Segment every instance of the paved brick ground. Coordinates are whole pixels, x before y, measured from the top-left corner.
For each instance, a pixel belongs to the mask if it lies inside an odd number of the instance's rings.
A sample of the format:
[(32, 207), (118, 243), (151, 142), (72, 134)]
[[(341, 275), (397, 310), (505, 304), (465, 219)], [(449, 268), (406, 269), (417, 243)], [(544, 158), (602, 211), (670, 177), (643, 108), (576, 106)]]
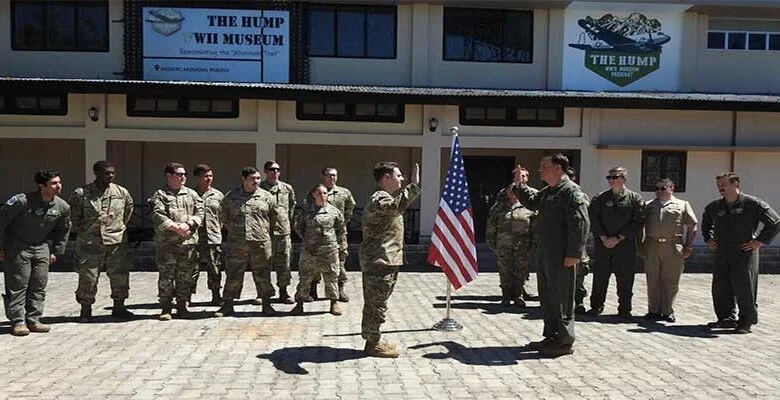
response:
[[(428, 329), (443, 316), (445, 279), (438, 273), (403, 273), (391, 302), (386, 338), (399, 344), (403, 354), (396, 360), (364, 358), (359, 334), (361, 298), (359, 273), (350, 273), (349, 290), (353, 297), (340, 318), (326, 314), (326, 300), (307, 306), (307, 316), (261, 317), (257, 306), (242, 304), (236, 317), (221, 319), (208, 318), (215, 307), (195, 306), (196, 319), (157, 322), (156, 273), (132, 272), (130, 304), (140, 319), (122, 324), (108, 317), (107, 279), (101, 279), (96, 324), (76, 324), (78, 308), (73, 296), (77, 274), (60, 272), (50, 274), (46, 315), (53, 328), (51, 333), (18, 338), (8, 335), (8, 323), (0, 324), (0, 398), (72, 399), (99, 398), (166, 399), (206, 398), (211, 399), (439, 399), (678, 398), (779, 398), (780, 388), (780, 340), (773, 332), (780, 322), (780, 305), (776, 299), (780, 275), (761, 275), (759, 298), (761, 322), (750, 335), (711, 334), (701, 326), (712, 318), (708, 274), (685, 274), (677, 306), (678, 324), (620, 323), (610, 315), (577, 323), (578, 340), (575, 355), (552, 360), (538, 358), (536, 353), (522, 351), (521, 345), (540, 336), (541, 322), (537, 302), (528, 311), (507, 311), (497, 306), (497, 273), (485, 273), (455, 296), (453, 316), (466, 327), (461, 332), (443, 333)], [(644, 278), (638, 274), (635, 293), (635, 314), (643, 314), (646, 301)], [(616, 297), (612, 291), (608, 297), (607, 314), (615, 314)], [(244, 298), (250, 298), (254, 289), (247, 274)], [(278, 310), (288, 311), (292, 306), (277, 305)], [(195, 300), (206, 301), (205, 290)]]

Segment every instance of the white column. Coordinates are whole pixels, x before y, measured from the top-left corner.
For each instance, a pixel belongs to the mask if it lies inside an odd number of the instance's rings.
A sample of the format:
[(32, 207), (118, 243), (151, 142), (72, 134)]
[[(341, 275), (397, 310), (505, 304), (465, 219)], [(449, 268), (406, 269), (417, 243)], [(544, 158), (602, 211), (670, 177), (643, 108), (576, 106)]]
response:
[(428, 86), (429, 31), (429, 4), (412, 4), (412, 34), (411, 81), (413, 87)]
[[(85, 122), (85, 182), (91, 182), (94, 178), (94, 174), (92, 170), (92, 165), (97, 161), (106, 159), (106, 143), (105, 132), (107, 115), (106, 104), (106, 95), (98, 94), (85, 95), (83, 114)], [(97, 120), (93, 121), (89, 115), (91, 107), (96, 110)]]
[(276, 160), (277, 130), (277, 102), (274, 100), (258, 100), (258, 135), (256, 143), (256, 167), (261, 170), (264, 163), (268, 160)]
[(434, 132), (430, 132), (428, 128), (428, 120), (431, 118), (436, 118), (440, 121), (444, 119), (443, 107), (439, 106), (424, 106), (424, 116), (421, 175), (421, 179), (422, 191), (420, 201), (420, 234), (422, 243), (427, 242), (432, 232), (433, 225), (438, 208), (441, 186), (441, 132), (449, 130), (449, 127), (444, 126), (440, 123), (438, 129)]

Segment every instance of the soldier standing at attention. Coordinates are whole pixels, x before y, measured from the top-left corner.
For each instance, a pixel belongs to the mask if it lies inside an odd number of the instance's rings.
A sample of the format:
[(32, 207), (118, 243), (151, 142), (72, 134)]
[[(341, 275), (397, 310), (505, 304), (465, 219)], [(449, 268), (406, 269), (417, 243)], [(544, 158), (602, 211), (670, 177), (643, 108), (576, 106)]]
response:
[[(277, 285), (279, 289), (279, 298), (283, 303), (290, 304), (295, 303), (286, 290), (291, 282), (290, 260), (291, 256), (291, 223), (296, 204), (296, 197), (292, 186), (279, 180), (280, 174), (280, 165), (272, 160), (263, 164), (266, 177), (259, 187), (269, 192), (274, 197), (277, 209), (277, 218), (272, 227), (271, 243), (272, 247), (272, 266), (277, 275)], [(259, 304), (261, 290), (257, 286), (258, 296), (253, 303)]]
[(544, 340), (530, 343), (527, 347), (538, 350), (543, 356), (556, 357), (573, 353), (574, 333), (574, 301), (576, 266), (580, 261), (589, 229), (589, 220), (587, 208), (587, 198), (578, 185), (570, 180), (565, 172), (570, 165), (567, 157), (559, 153), (549, 156), (543, 157), (540, 163), (540, 173), (542, 180), (549, 185), (534, 194), (525, 184), (521, 184), (518, 189), (520, 201), (531, 210), (538, 210), (536, 228), (537, 228), (540, 289), (541, 300), (544, 316)]
[[(709, 324), (709, 328), (734, 328), (736, 333), (745, 334), (751, 332), (751, 326), (758, 322), (755, 298), (759, 269), (759, 249), (765, 245), (770, 244), (780, 231), (780, 216), (762, 199), (740, 192), (740, 179), (738, 174), (731, 172), (716, 176), (717, 189), (723, 197), (708, 204), (703, 215), (702, 228), (703, 237), (708, 246), (715, 254), (715, 263), (713, 271), (712, 294), (717, 321)], [(739, 319), (736, 320), (736, 304), (739, 309)], [(758, 231), (759, 222), (764, 226)]]
[(92, 318), (92, 306), (95, 302), (100, 270), (104, 268), (109, 278), (113, 303), (112, 316), (122, 319), (130, 319), (135, 316), (125, 306), (125, 301), (129, 295), (129, 274), (132, 264), (127, 244), (127, 226), (133, 212), (134, 203), (130, 193), (123, 187), (112, 182), (116, 174), (115, 165), (105, 160), (96, 162), (93, 166), (95, 181), (75, 190), (69, 200), (73, 230), (77, 233), (75, 269), (79, 277), (75, 300), (81, 305), (80, 318), (81, 322), (90, 322)]
[(648, 313), (644, 316), (645, 320), (675, 322), (676, 318), (673, 307), (673, 303), (678, 291), (685, 260), (691, 255), (698, 221), (689, 203), (673, 196), (674, 184), (670, 179), (659, 179), (655, 185), (655, 199), (647, 203), (643, 211), (643, 219), (645, 234), (641, 249), (644, 256), (648, 295)]
[[(204, 220), (199, 229), (197, 251), (201, 265), (205, 266), (207, 273), (207, 284), (212, 294), (211, 305), (221, 305), (220, 289), (221, 283), (220, 265), (221, 261), (221, 250), (220, 246), (222, 242), (221, 224), (219, 218), (220, 204), (224, 196), (222, 192), (212, 186), (214, 175), (212, 168), (205, 164), (200, 164), (195, 167), (193, 174), (198, 180), (195, 190), (202, 197), (204, 204)], [(200, 274), (197, 266), (193, 274), (192, 287), (191, 293), (195, 294), (197, 282)]]
[(488, 219), (486, 231), (486, 240), (489, 247), (495, 252), (498, 266), (502, 296), (501, 305), (507, 307), (514, 301), (515, 305), (519, 307), (525, 307), (525, 302), (522, 298), (525, 282), (529, 272), (529, 259), (531, 252), (531, 232), (532, 220), (535, 214), (520, 203), (514, 191), (514, 183), (508, 186), (505, 191), (507, 198), (505, 206), (492, 208)]
[(50, 326), (44, 324), (40, 321), (44, 308), (45, 291), (47, 283), (49, 266), (57, 261), (57, 257), (64, 254), (71, 226), (70, 215), (70, 208), (66, 202), (58, 196), (62, 189), (61, 179), (57, 171), (41, 170), (35, 174), (34, 179), (39, 191), (14, 195), (0, 209), (0, 260), (3, 264), (5, 288), (4, 300), (6, 316), (11, 323), (11, 335), (24, 336), (32, 332), (45, 333), (50, 331)]
[(338, 290), (339, 262), (339, 254), (343, 252), (347, 245), (346, 234), (346, 226), (342, 212), (327, 202), (327, 188), (321, 184), (317, 184), (309, 193), (314, 200), (296, 214), (294, 228), (302, 240), (299, 265), (299, 281), (295, 296), (298, 305), (290, 312), (294, 315), (302, 315), (304, 303), (309, 294), (312, 280), (317, 276), (322, 276), (325, 282), (325, 296), (330, 299), (330, 313), (334, 315), (341, 315), (341, 310), (337, 303), (339, 299)]
[(220, 211), (220, 220), (228, 234), (225, 240), (225, 262), (226, 282), (222, 297), (222, 306), (215, 314), (215, 318), (234, 314), (234, 300), (240, 296), (243, 286), (244, 276), (247, 266), (251, 267), (253, 277), (262, 306), (262, 314), (272, 316), (275, 312), (270, 302), (274, 291), (271, 283), (272, 233), (277, 221), (277, 207), (275, 197), (268, 192), (259, 188), (261, 177), (260, 173), (255, 167), (247, 166), (241, 170), (242, 185), (229, 191), (221, 202)]
[(186, 318), (188, 311), (186, 307), (191, 297), (192, 274), (198, 263), (195, 247), (198, 242), (198, 228), (202, 223), (204, 215), (203, 201), (197, 192), (185, 186), (187, 174), (183, 164), (172, 162), (165, 166), (166, 185), (154, 193), (149, 200), (152, 210), (152, 218), (155, 228), (156, 262), (159, 271), (158, 288), (162, 311), (159, 317), (160, 322), (171, 320), (172, 300), (176, 296), (177, 318)]
[(403, 213), (420, 194), (419, 178), (420, 168), (416, 163), (412, 175), (412, 183), (402, 188), (404, 178), (397, 164), (393, 162), (380, 162), (374, 166), (373, 173), (377, 186), (365, 205), (362, 221), (363, 240), (360, 246), (359, 256), (362, 273), (364, 302), (362, 321), (362, 336), (366, 341), (364, 350), (368, 356), (393, 358), (398, 357), (399, 353), (395, 345), (381, 340), (380, 328), (386, 317), (388, 300), (396, 284), (400, 268), (403, 264), (404, 232)]
[(590, 203), (589, 211), (591, 226), (595, 241), (595, 264), (593, 271), (592, 293), (590, 298), (591, 308), (587, 313), (595, 316), (603, 312), (611, 273), (615, 274), (618, 298), (618, 317), (631, 319), (633, 289), (636, 265), (638, 261), (636, 236), (641, 225), (642, 212), (644, 205), (644, 200), (641, 195), (626, 188), (627, 170), (620, 166), (610, 169), (606, 178), (610, 188), (596, 196)]

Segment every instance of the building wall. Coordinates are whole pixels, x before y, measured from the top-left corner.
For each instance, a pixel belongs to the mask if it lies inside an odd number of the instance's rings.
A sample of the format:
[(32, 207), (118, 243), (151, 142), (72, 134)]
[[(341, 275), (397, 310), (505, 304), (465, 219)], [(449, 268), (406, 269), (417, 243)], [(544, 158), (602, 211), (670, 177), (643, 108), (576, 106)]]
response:
[(0, 144), (0, 197), (4, 201), (15, 193), (36, 191), (37, 187), (33, 179), (35, 173), (42, 169), (56, 170), (60, 172), (63, 185), (62, 195), (66, 199), (73, 190), (84, 183), (81, 177), (85, 161), (84, 141), (76, 139), (48, 139), (44, 140), (28, 139), (10, 139), (2, 138)]
[(730, 145), (732, 135), (732, 120), (733, 116), (731, 112), (717, 111), (657, 110), (642, 110), (604, 109), (600, 112), (599, 140), (601, 144), (622, 145), (631, 144), (660, 145), (694, 145), (709, 146)]

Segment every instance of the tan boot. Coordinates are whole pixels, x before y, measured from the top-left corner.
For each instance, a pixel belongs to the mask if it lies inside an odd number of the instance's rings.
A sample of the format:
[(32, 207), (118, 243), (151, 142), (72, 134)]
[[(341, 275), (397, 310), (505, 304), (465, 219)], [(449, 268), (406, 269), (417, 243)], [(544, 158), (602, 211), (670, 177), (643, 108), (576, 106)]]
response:
[(162, 310), (160, 316), (159, 314), (158, 320), (163, 321), (170, 321), (172, 318), (172, 306), (170, 301), (166, 301), (161, 303)]
[(10, 334), (14, 336), (26, 336), (30, 334), (30, 331), (26, 325), (22, 323), (17, 323), (19, 324), (16, 324), (11, 327)]
[(374, 357), (385, 358), (397, 358), (399, 355), (399, 353), (395, 346), (383, 341), (367, 341), (364, 350), (368, 356)]
[(330, 306), (330, 310), (329, 312), (333, 315), (337, 316), (342, 315), (342, 311), (338, 305), (337, 300), (331, 300)]
[(304, 303), (302, 302), (298, 302), (296, 306), (290, 311), (290, 315), (294, 315), (296, 316), (303, 315), (304, 311)]
[(346, 282), (338, 282), (338, 301), (345, 302), (349, 302), (349, 298), (344, 289), (345, 283)]
[(39, 333), (46, 333), (50, 332), (51, 328), (50, 326), (39, 322), (31, 322), (27, 324), (27, 327), (30, 332)]

